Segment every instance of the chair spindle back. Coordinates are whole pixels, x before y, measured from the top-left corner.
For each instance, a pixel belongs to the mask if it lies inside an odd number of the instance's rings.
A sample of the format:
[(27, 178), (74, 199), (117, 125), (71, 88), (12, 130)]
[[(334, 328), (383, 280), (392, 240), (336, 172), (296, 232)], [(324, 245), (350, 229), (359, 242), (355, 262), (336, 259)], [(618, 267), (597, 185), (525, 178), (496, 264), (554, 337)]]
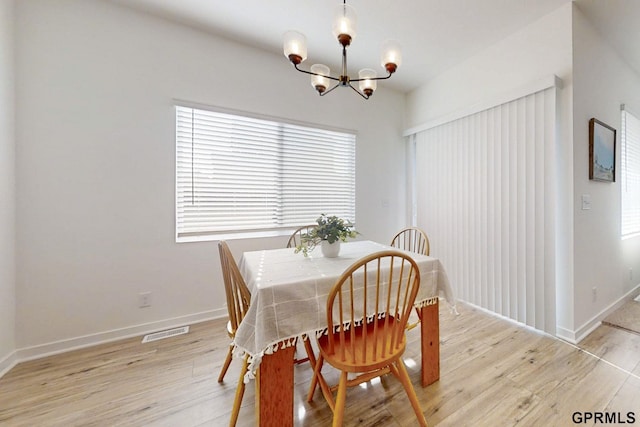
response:
[[(389, 250), (373, 254), (358, 261), (345, 271), (334, 286), (328, 297), (327, 306), (328, 342), (329, 353), (334, 353), (337, 341), (341, 360), (352, 364), (382, 360), (404, 343), (405, 328), (417, 294), (420, 282), (420, 273), (414, 260), (404, 253), (394, 250)], [(356, 327), (362, 325), (366, 327)]]
[(429, 255), (430, 249), (429, 239), (424, 231), (415, 227), (408, 227), (397, 233), (392, 240), (391, 246), (398, 248), (425, 255)]
[(308, 233), (310, 229), (311, 229), (317, 226), (317, 224), (311, 224), (309, 225), (301, 226), (293, 232), (289, 239), (287, 243), (287, 248), (294, 248), (298, 246), (301, 242), (302, 235)]
[(228, 312), (230, 321), (231, 329), (234, 334), (249, 308), (251, 297), (250, 292), (240, 272), (233, 256), (226, 242), (221, 240), (219, 243), (219, 249), (226, 295)]

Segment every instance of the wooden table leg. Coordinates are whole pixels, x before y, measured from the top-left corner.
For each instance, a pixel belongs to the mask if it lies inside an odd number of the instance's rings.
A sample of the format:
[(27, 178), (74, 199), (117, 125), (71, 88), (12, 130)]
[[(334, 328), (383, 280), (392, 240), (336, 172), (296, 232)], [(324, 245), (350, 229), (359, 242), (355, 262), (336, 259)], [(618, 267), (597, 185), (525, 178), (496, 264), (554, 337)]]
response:
[(439, 380), (440, 370), (439, 323), (439, 304), (437, 298), (434, 304), (427, 305), (421, 308), (421, 342), (422, 364), (422, 386), (425, 387)]
[(293, 426), (294, 392), (294, 359), (295, 346), (279, 349), (272, 354), (264, 354), (256, 374), (256, 420), (258, 426)]

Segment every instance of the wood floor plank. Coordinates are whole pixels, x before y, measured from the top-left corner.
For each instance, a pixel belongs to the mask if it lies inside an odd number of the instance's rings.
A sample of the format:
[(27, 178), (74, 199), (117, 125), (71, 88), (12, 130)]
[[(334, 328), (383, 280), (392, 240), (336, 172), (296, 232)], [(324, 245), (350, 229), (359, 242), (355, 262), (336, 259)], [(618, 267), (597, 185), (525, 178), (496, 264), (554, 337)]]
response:
[(532, 407), (538, 404), (541, 399), (534, 394), (518, 386), (508, 379), (503, 377), (495, 381), (486, 391), (472, 398), (452, 414), (444, 419), (439, 425), (448, 426), (476, 425), (480, 426), (503, 425), (514, 425), (527, 415)]
[[(640, 421), (640, 340), (602, 326), (581, 343), (585, 351), (554, 338), (531, 330), (463, 303), (458, 304), (459, 316), (452, 313), (445, 302), (440, 307), (441, 379), (426, 388), (421, 387), (419, 327), (408, 332), (408, 345), (405, 355), (409, 374), (426, 417), (431, 426), (485, 425), (490, 426), (571, 426), (571, 414), (576, 411), (634, 411)], [(193, 325), (189, 333), (142, 345), (138, 337), (19, 364), (0, 380), (0, 425), (10, 427), (89, 426), (216, 427), (228, 423), (240, 366), (239, 360), (234, 360), (222, 384), (216, 380), (230, 342), (225, 332), (225, 318)], [(392, 376), (386, 376), (376, 383), (365, 383), (348, 391), (344, 425), (414, 426), (415, 415), (399, 382)], [(311, 373), (306, 363), (294, 367), (294, 423), (298, 426), (325, 426), (331, 423), (331, 411), (319, 392), (310, 404), (305, 397)], [(248, 384), (238, 420), (238, 426), (253, 426), (256, 420), (254, 384)], [(329, 382), (337, 382), (338, 374), (327, 365), (323, 370)]]
[(640, 422), (640, 377), (630, 376), (618, 391), (607, 405), (605, 409), (606, 411), (615, 412), (619, 412), (626, 415), (629, 411), (635, 411), (636, 422)]
[[(581, 375), (573, 375), (561, 379), (559, 385), (546, 395), (542, 396), (543, 400), (524, 417), (521, 424), (528, 426), (550, 425), (565, 426), (574, 424), (571, 415), (576, 412), (601, 412), (605, 410), (609, 402), (620, 390), (628, 377), (623, 371), (609, 364), (600, 362), (595, 365), (593, 369)], [(637, 410), (637, 403), (635, 408), (628, 408), (624, 411)]]
[(627, 370), (631, 371), (638, 365), (638, 356), (640, 353), (640, 335), (628, 332), (621, 329), (609, 326), (603, 324), (580, 343), (580, 347), (590, 352), (603, 359)]

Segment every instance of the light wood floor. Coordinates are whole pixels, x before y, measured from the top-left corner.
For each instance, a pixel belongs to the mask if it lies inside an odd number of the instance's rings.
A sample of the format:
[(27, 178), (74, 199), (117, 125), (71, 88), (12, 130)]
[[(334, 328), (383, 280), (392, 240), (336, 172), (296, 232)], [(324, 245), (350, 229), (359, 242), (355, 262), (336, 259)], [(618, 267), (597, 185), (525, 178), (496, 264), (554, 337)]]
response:
[[(453, 316), (444, 302), (441, 306), (441, 380), (425, 389), (419, 385), (419, 327), (409, 332), (410, 342), (404, 357), (429, 425), (450, 426), (573, 426), (572, 414), (577, 411), (635, 412), (636, 422), (640, 422), (640, 336), (605, 326), (600, 327), (581, 343), (581, 349), (459, 303), (460, 316)], [(240, 363), (234, 360), (223, 385), (216, 381), (228, 344), (222, 320), (193, 325), (189, 334), (145, 344), (136, 338), (19, 364), (0, 380), (0, 426), (227, 426)], [(414, 414), (399, 383), (391, 376), (375, 384), (366, 384), (348, 391), (345, 425), (380, 426), (415, 426)], [(318, 391), (312, 404), (304, 399), (310, 375), (307, 364), (296, 366), (295, 414), (297, 426), (324, 426), (330, 423), (330, 411)], [(254, 390), (250, 385), (245, 395), (238, 425), (251, 426), (254, 422)], [(328, 380), (333, 375), (327, 367)]]

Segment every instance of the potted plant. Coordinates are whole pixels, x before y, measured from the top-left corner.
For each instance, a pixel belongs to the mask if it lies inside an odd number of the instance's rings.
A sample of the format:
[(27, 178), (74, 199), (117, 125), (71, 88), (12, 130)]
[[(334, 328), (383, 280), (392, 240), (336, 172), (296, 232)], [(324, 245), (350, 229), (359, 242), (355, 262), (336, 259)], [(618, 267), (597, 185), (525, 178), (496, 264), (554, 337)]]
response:
[(336, 216), (329, 216), (322, 214), (316, 221), (318, 225), (301, 235), (301, 243), (295, 248), (295, 253), (301, 252), (306, 256), (320, 243), (322, 252), (325, 257), (335, 257), (339, 254), (340, 243), (345, 241), (349, 238), (355, 238), (358, 234), (353, 228), (353, 224)]

